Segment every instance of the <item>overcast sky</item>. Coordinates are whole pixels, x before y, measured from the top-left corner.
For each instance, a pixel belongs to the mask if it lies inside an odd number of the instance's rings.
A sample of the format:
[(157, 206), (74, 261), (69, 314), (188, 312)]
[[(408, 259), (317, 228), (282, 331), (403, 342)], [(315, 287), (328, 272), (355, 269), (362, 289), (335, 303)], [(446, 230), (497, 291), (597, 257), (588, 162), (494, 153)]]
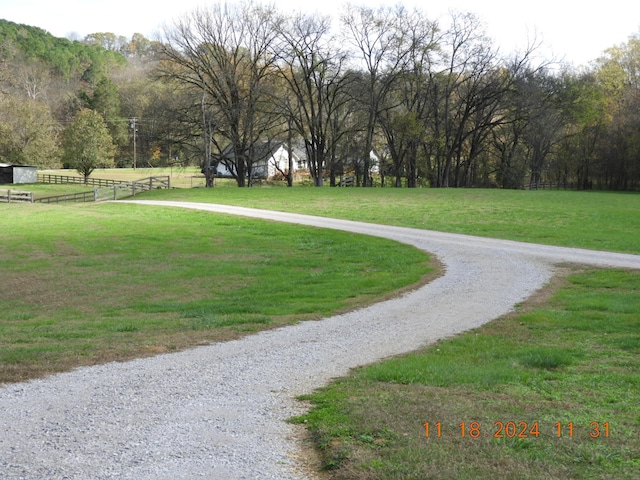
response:
[[(598, 57), (606, 48), (626, 42), (631, 34), (640, 34), (640, 1), (611, 0), (579, 5), (568, 0), (537, 0), (526, 2), (498, 0), (405, 0), (404, 4), (409, 7), (417, 5), (432, 19), (437, 19), (451, 10), (476, 13), (485, 24), (488, 35), (495, 40), (504, 54), (526, 46), (527, 40), (535, 35), (546, 44), (545, 56), (560, 57), (576, 66), (584, 65)], [(110, 32), (127, 37), (138, 32), (152, 39), (161, 26), (198, 7), (213, 3), (207, 0), (0, 0), (0, 18), (42, 28), (59, 37), (67, 37), (74, 33), (79, 39), (90, 33)], [(312, 0), (306, 8), (304, 0), (274, 0), (281, 10), (298, 9), (337, 14), (344, 2), (340, 0)], [(375, 6), (382, 2), (371, 1), (355, 2)], [(395, 4), (396, 0), (391, 0), (386, 4)]]

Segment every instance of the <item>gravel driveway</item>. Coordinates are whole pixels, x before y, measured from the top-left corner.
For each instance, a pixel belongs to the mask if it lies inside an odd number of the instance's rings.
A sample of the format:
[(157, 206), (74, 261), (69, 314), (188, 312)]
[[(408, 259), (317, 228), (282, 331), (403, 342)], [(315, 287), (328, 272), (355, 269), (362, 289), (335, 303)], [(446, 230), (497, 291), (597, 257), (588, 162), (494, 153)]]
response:
[(553, 274), (555, 265), (566, 262), (640, 269), (640, 256), (546, 246), (452, 234), (210, 204), (147, 201), (137, 203), (198, 209), (350, 231), (394, 239), (436, 254), (446, 268), (446, 274), (425, 286), (404, 296), (343, 315), (264, 332), (242, 339), (144, 359), (85, 368), (30, 382), (0, 386), (0, 479), (196, 479), (310, 479), (295, 459), (298, 453), (293, 427), (283, 420), (302, 412), (293, 397), (309, 392), (357, 366), (416, 349), (433, 341), (480, 325), (505, 313), (545, 284)]

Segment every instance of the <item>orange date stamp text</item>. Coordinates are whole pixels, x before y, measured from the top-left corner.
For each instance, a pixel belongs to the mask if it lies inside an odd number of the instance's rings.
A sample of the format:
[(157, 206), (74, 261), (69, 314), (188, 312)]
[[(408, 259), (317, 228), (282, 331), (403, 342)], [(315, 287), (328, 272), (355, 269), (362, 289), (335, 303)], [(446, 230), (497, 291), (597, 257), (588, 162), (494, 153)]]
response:
[(456, 437), (465, 438), (535, 438), (545, 434), (559, 438), (572, 438), (576, 436), (584, 435), (594, 439), (599, 438), (609, 438), (610, 428), (609, 422), (591, 422), (587, 425), (578, 425), (571, 422), (564, 423), (558, 422), (543, 428), (538, 421), (533, 422), (497, 421), (490, 427), (477, 421), (463, 422), (456, 425), (445, 426), (440, 422), (426, 422), (422, 424), (426, 438)]

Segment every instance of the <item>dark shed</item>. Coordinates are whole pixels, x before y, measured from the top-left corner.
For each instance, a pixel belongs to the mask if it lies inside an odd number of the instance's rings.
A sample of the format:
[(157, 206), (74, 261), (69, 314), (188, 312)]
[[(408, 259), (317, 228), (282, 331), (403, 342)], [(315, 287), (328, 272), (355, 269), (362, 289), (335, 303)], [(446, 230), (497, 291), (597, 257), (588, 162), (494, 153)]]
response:
[(33, 183), (37, 183), (37, 167), (33, 166), (19, 165), (0, 163), (0, 184), (12, 184)]

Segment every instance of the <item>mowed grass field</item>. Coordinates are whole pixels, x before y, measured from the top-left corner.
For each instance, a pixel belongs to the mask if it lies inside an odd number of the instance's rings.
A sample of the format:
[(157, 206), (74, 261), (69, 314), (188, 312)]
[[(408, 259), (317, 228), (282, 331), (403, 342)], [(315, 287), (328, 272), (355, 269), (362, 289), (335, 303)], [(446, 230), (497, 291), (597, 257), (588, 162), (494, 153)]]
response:
[[(315, 466), (331, 479), (474, 479), (478, 478), (545, 479), (587, 478), (640, 479), (640, 271), (585, 269), (569, 265), (549, 287), (508, 316), (486, 326), (406, 356), (359, 369), (303, 400), (309, 402), (311, 412), (293, 420), (309, 431), (309, 443), (320, 456)], [(640, 254), (640, 194), (601, 192), (466, 190), (310, 189), (297, 188), (152, 192), (144, 197), (224, 203), (542, 243)]]
[(400, 246), (391, 241), (339, 232), (175, 209), (111, 203), (36, 205), (0, 205), (0, 262), (3, 280), (0, 295), (0, 382), (18, 381), (79, 366), (150, 355), (233, 338), (252, 332), (321, 317), (356, 308), (427, 281), (434, 270), (428, 255), (409, 246)]
[[(166, 168), (148, 169), (98, 169), (91, 177), (129, 181), (154, 175), (169, 175), (175, 188), (169, 191), (155, 191), (146, 193), (140, 198), (191, 201), (229, 204), (388, 224), (547, 244), (632, 253), (640, 253), (640, 194), (627, 192), (571, 191), (540, 191), (477, 189), (316, 188), (304, 187), (285, 188), (283, 183), (274, 183), (282, 188), (272, 187), (236, 188), (234, 180), (216, 179), (217, 188), (182, 188), (202, 179), (196, 168)], [(52, 188), (59, 187), (40, 184), (29, 189), (37, 191), (44, 186), (50, 194)], [(64, 175), (76, 175), (75, 171), (57, 170), (49, 173)], [(86, 187), (75, 184), (73, 191), (85, 191)]]
[(538, 243), (633, 253), (640, 252), (640, 194), (630, 193), (560, 191), (532, 191), (469, 189), (317, 188), (302, 187), (286, 188), (257, 188), (177, 189), (169, 191), (153, 191), (140, 198), (182, 200), (229, 204), (348, 219), (368, 222), (436, 230)]
[[(310, 431), (310, 446), (320, 454), (317, 466), (327, 478), (361, 479), (486, 478), (640, 478), (640, 272), (586, 269), (568, 265), (565, 274), (512, 314), (473, 331), (403, 357), (363, 368), (302, 400), (310, 402), (310, 413), (294, 420)], [(39, 248), (40, 255), (21, 254), (34, 262), (30, 268), (14, 266), (36, 279), (48, 271), (33, 295), (13, 304), (16, 313), (12, 326), (32, 324), (22, 334), (22, 343), (50, 329), (67, 316), (73, 319), (52, 343), (60, 350), (75, 349), (74, 358), (90, 364), (85, 330), (77, 323), (91, 311), (85, 294), (77, 306), (48, 324), (40, 326), (33, 305), (48, 303), (37, 295), (65, 270), (100, 278), (106, 304), (114, 305), (105, 322), (109, 348), (124, 346), (140, 355), (142, 344), (151, 353), (190, 345), (176, 341), (186, 336), (201, 342), (229, 338), (280, 323), (272, 315), (235, 298), (263, 277), (267, 285), (283, 274), (255, 266), (281, 260), (287, 242), (269, 236), (289, 229), (281, 224), (265, 233), (263, 223), (176, 209), (111, 204), (58, 207), (9, 206), (9, 216), (0, 215), (0, 237), (4, 242), (24, 227)], [(268, 188), (152, 191), (139, 198), (215, 202), (562, 245), (640, 254), (640, 196), (636, 194), (547, 191)], [(313, 285), (315, 273), (323, 278), (321, 263), (342, 253), (357, 263), (376, 253), (372, 250), (362, 251), (364, 238), (338, 235), (322, 241), (292, 225), (289, 239), (309, 238), (300, 255), (282, 269), (305, 271)], [(429, 261), (411, 249), (383, 242), (372, 264), (388, 258), (400, 268), (388, 274), (364, 267), (368, 281), (386, 283), (413, 264), (418, 269), (403, 285), (426, 279)], [(230, 272), (231, 281), (215, 277), (222, 260), (208, 246), (248, 245), (267, 236), (254, 254), (258, 260)], [(238, 302), (237, 324), (225, 325), (231, 313), (208, 310), (217, 303), (202, 299), (228, 283), (227, 298)], [(186, 243), (185, 264), (151, 277), (161, 260), (172, 257)], [(145, 322), (167, 325), (169, 318), (177, 325), (168, 342), (156, 341)], [(119, 249), (135, 231), (144, 239), (129, 249), (134, 268), (114, 265), (126, 265)], [(330, 312), (304, 297), (301, 318), (316, 318)], [(57, 225), (57, 234), (80, 231), (73, 245), (68, 235), (53, 243), (51, 234), (36, 232), (46, 224)], [(78, 280), (48, 297), (61, 303), (61, 291), (68, 297), (89, 282)], [(355, 279), (330, 269), (325, 280), (344, 279), (342, 290)], [(86, 260), (94, 242), (109, 260)], [(272, 290), (263, 298), (269, 309), (284, 299)], [(102, 217), (127, 217), (127, 222), (100, 227)], [(321, 252), (316, 269), (307, 269), (309, 252)], [(334, 309), (351, 308), (359, 303), (348, 296)], [(236, 230), (254, 233), (239, 240), (228, 237)], [(372, 293), (363, 303), (392, 292), (393, 288)], [(215, 233), (202, 234), (210, 224), (223, 226)], [(50, 263), (53, 250), (67, 259)], [(116, 288), (117, 276), (132, 288)], [(283, 319), (292, 313), (288, 304), (282, 308)], [(249, 255), (248, 248), (229, 262)], [(300, 288), (288, 296), (303, 297)], [(327, 300), (336, 295), (328, 286)], [(13, 244), (13, 252), (19, 252), (19, 242)], [(168, 215), (174, 223), (160, 222)], [(209, 265), (197, 270), (192, 264)], [(144, 227), (133, 227), (139, 219)], [(0, 331), (3, 342), (7, 329)]]

